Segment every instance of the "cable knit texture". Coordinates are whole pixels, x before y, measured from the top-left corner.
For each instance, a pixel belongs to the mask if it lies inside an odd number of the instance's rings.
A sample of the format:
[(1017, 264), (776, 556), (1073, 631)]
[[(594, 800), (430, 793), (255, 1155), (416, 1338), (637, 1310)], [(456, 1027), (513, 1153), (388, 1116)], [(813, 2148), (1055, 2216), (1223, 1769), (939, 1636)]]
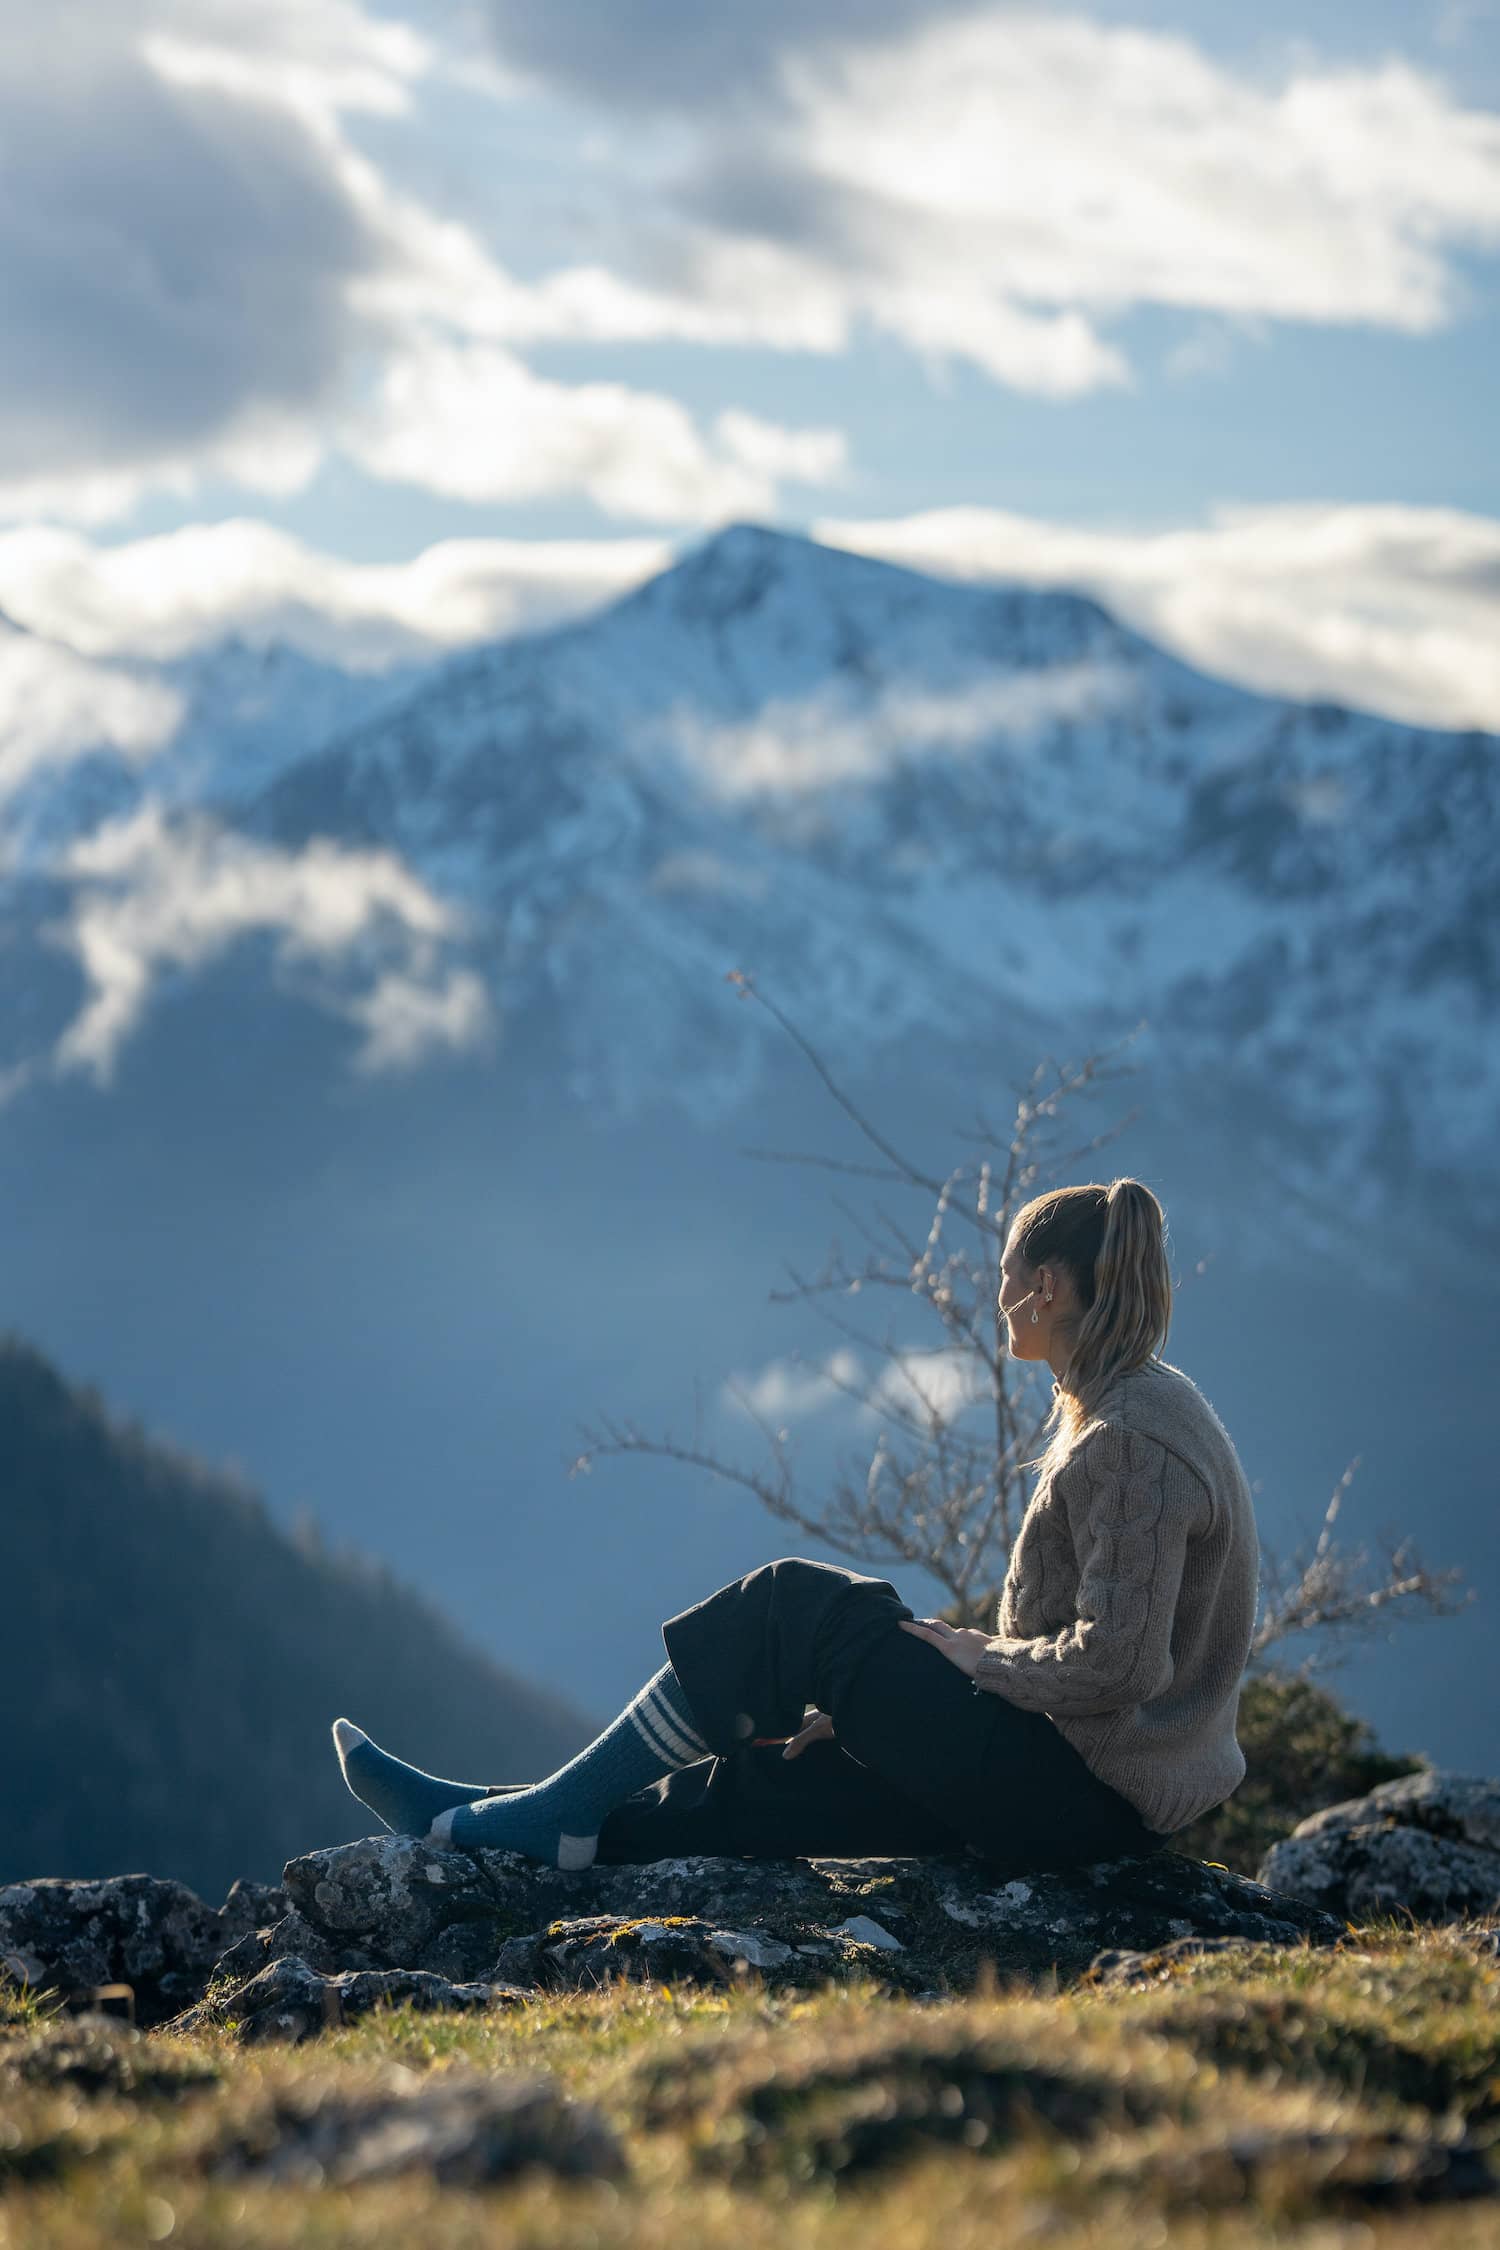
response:
[(1149, 1827), (1168, 1835), (1232, 1795), (1246, 1769), (1234, 1727), (1257, 1601), (1259, 1550), (1249, 1486), (1232, 1441), (1207, 1399), (1183, 1371), (1155, 1359), (1117, 1380), (1058, 1467), (1037, 1486), (1012, 1551), (994, 1636), (979, 1659), (974, 1686), (1049, 1716), (1095, 1774), (1134, 1804)]

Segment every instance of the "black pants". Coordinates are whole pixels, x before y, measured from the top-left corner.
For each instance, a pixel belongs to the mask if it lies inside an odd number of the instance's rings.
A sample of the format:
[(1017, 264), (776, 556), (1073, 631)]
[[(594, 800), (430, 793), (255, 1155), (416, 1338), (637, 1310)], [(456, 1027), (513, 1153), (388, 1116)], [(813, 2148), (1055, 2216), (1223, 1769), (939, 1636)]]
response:
[[(1127, 1800), (1095, 1776), (1049, 1718), (981, 1690), (936, 1648), (899, 1628), (915, 1614), (888, 1582), (811, 1560), (785, 1557), (752, 1571), (662, 1625), (667, 1652), (712, 1755), (638, 1792), (606, 1817), (598, 1837), (600, 1863), (640, 1862), (689, 1854), (768, 1857), (974, 1853), (1012, 1871), (1152, 1853), (1166, 1844)], [(755, 1740), (796, 1733), (809, 1702), (832, 1718), (836, 1735), (785, 1761), (780, 1743)]]

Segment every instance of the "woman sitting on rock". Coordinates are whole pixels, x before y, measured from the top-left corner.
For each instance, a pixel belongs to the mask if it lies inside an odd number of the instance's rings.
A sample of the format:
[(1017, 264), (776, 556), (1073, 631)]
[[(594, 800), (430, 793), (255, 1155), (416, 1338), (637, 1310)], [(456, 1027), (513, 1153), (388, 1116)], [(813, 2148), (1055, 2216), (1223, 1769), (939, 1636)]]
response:
[(1014, 1219), (1003, 1255), (999, 1301), (1012, 1357), (1049, 1363), (1055, 1378), (1049, 1441), (1006, 1573), (994, 1635), (916, 1616), (888, 1582), (814, 1560), (782, 1557), (723, 1587), (661, 1626), (668, 1660), (596, 1740), (543, 1782), (498, 1789), (435, 1777), (392, 1758), (344, 1718), (332, 1730), (348, 1787), (390, 1828), (443, 1845), (511, 1849), (564, 1869), (702, 1853), (776, 1858), (972, 1852), (1013, 1870), (1145, 1855), (1234, 1792), (1246, 1769), (1234, 1726), (1257, 1600), (1258, 1547), (1250, 1490), (1231, 1438), (1191, 1378), (1159, 1357), (1171, 1320), (1171, 1285), (1162, 1208), (1148, 1187), (1129, 1178), (1062, 1189), (1029, 1202)]

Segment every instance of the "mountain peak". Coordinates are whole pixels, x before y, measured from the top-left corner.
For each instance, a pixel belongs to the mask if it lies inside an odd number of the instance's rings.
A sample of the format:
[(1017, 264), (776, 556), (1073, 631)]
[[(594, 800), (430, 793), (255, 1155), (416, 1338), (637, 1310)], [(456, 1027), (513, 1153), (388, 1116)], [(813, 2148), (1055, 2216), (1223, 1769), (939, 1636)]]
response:
[(963, 601), (981, 598), (983, 590), (950, 585), (898, 564), (821, 542), (803, 533), (749, 521), (728, 524), (681, 554), (661, 572), (610, 606), (609, 615), (627, 622), (646, 616), (665, 617), (690, 630), (725, 627), (754, 613), (773, 610), (789, 631), (797, 631), (815, 616), (858, 611), (872, 601), (877, 609), (905, 590)]
[(749, 521), (731, 523), (679, 556), (652, 584), (666, 592), (675, 604), (685, 598), (722, 620), (738, 612), (755, 606), (777, 584), (815, 569), (826, 573), (837, 567), (841, 551), (823, 547), (808, 536)]
[(700, 557), (711, 555), (727, 560), (764, 557), (799, 546), (804, 548), (818, 544), (803, 534), (789, 531), (776, 526), (743, 520), (726, 525), (703, 541), (691, 552)]
[(726, 625), (773, 600), (800, 620), (819, 607), (857, 615), (869, 603), (877, 613), (887, 612), (892, 602), (919, 599), (953, 610), (981, 610), (1000, 602), (1007, 632), (1059, 632), (1066, 641), (1102, 631), (1125, 641), (1136, 641), (1098, 601), (1073, 589), (1008, 580), (955, 577), (824, 542), (804, 533), (751, 521), (736, 521), (685, 550), (661, 572), (611, 606), (615, 614), (667, 613), (688, 624)]

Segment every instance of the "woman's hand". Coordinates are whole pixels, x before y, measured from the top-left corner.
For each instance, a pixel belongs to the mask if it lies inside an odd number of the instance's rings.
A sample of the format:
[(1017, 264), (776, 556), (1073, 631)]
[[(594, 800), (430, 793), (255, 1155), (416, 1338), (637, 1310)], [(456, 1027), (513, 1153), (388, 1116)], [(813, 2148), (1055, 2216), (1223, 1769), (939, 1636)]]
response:
[(834, 1723), (826, 1713), (816, 1712), (804, 1724), (800, 1731), (789, 1739), (782, 1753), (783, 1759), (789, 1759), (799, 1755), (811, 1742), (832, 1739), (834, 1734)]
[(969, 1678), (974, 1676), (979, 1658), (987, 1647), (990, 1637), (977, 1628), (956, 1628), (939, 1619), (901, 1620), (901, 1629), (936, 1647)]

